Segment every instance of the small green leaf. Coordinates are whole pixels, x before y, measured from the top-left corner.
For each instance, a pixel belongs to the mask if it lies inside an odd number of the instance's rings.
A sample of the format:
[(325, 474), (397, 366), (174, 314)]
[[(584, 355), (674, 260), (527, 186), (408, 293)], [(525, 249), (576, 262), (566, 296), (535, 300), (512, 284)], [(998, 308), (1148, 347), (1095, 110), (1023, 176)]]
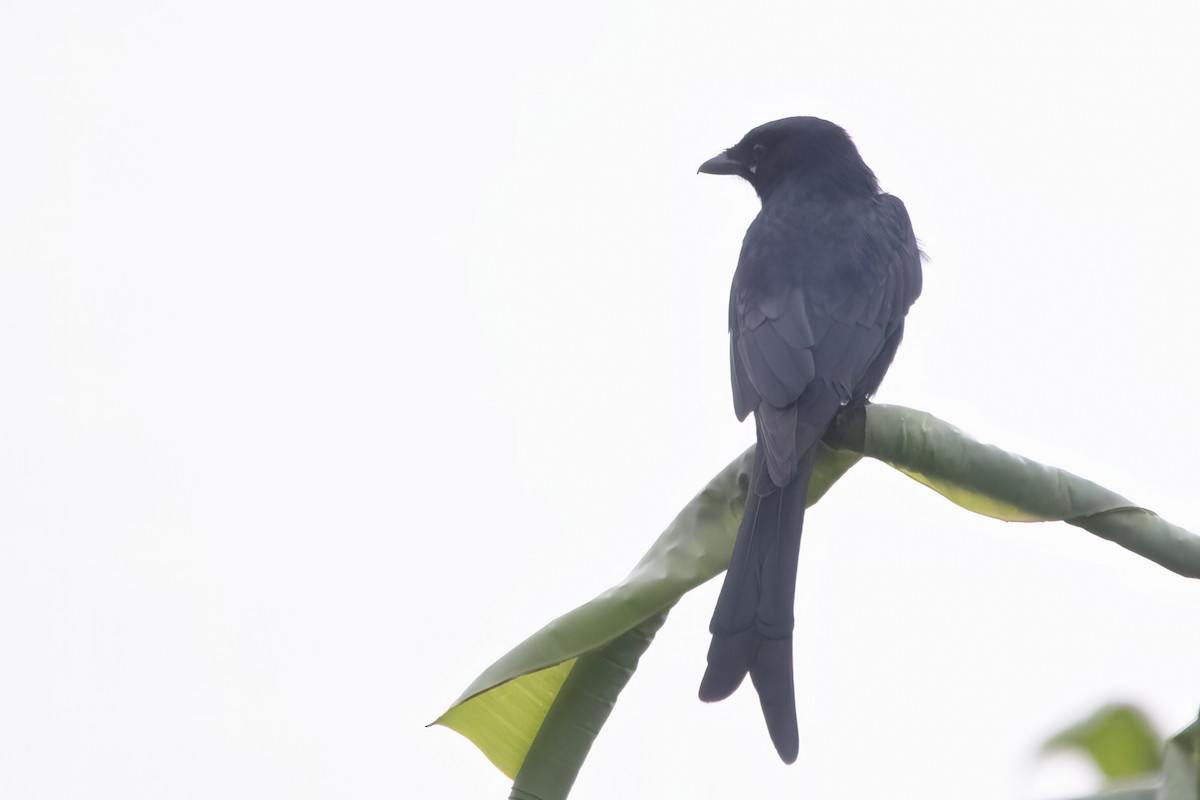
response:
[(1103, 707), (1085, 719), (1052, 737), (1042, 746), (1045, 752), (1067, 749), (1080, 750), (1091, 758), (1107, 780), (1114, 781), (1146, 775), (1158, 772), (1162, 765), (1161, 753), (1162, 741), (1145, 714), (1132, 705), (1112, 704)]

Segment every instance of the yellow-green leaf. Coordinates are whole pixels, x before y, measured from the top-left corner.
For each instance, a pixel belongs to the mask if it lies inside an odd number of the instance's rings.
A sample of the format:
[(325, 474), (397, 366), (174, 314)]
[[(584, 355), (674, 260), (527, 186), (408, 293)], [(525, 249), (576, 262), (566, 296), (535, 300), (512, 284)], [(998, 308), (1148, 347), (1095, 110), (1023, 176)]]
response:
[(1109, 782), (1147, 775), (1158, 772), (1162, 765), (1161, 753), (1162, 740), (1143, 712), (1134, 706), (1123, 704), (1111, 704), (1103, 707), (1079, 722), (1062, 731), (1047, 741), (1043, 747), (1044, 751), (1071, 749), (1081, 751), (1091, 759)]

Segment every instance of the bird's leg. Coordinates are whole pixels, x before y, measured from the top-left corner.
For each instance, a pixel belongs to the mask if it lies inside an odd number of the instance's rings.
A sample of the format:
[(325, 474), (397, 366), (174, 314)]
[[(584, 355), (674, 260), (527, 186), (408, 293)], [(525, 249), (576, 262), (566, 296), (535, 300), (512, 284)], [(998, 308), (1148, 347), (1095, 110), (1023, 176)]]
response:
[(861, 452), (865, 441), (866, 407), (871, 403), (865, 396), (853, 399), (839, 410), (822, 439), (830, 447)]

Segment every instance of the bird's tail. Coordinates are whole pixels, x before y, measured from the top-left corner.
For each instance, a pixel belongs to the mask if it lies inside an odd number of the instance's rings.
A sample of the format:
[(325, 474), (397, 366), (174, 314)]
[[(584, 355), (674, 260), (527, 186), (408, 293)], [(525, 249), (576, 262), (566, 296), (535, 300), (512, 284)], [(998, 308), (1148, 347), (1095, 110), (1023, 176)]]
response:
[(708, 666), (700, 686), (700, 699), (710, 703), (730, 696), (749, 673), (757, 692), (771, 739), (784, 762), (791, 763), (797, 758), (798, 742), (792, 659), (792, 639), (797, 563), (809, 482), (815, 453), (812, 447), (801, 459), (790, 483), (761, 496), (755, 489), (759, 472), (767, 467), (762, 457), (757, 455), (745, 512), (710, 627), (713, 637), (708, 654)]

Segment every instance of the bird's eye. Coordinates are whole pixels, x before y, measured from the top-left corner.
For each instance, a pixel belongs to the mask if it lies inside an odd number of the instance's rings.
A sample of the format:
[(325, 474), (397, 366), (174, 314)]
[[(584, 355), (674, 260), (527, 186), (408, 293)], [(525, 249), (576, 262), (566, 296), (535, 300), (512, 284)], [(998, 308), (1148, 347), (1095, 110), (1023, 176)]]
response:
[(760, 143), (754, 145), (752, 149), (752, 155), (755, 161), (759, 160), (766, 154), (767, 150), (766, 146)]

